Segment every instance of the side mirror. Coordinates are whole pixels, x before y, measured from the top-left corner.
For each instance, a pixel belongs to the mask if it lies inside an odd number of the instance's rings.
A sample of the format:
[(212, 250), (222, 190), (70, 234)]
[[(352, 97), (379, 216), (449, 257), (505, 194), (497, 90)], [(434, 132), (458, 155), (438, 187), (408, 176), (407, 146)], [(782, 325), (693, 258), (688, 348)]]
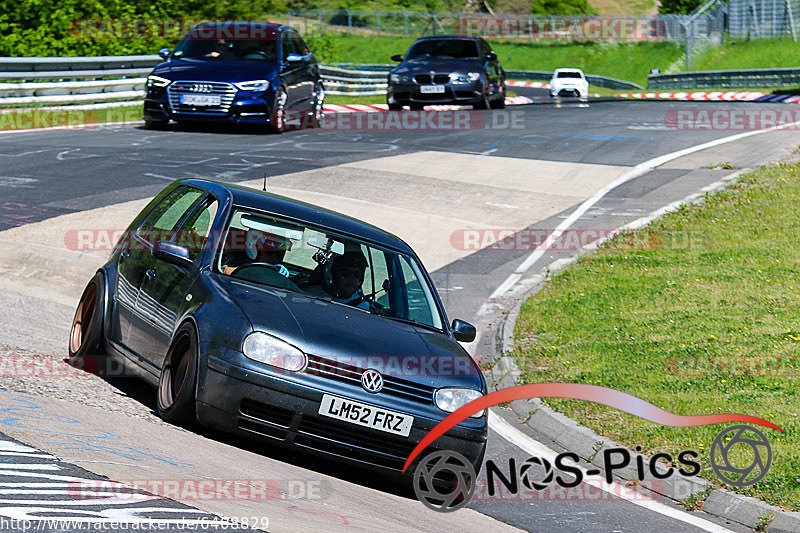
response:
[(157, 259), (173, 264), (177, 266), (187, 268), (193, 263), (189, 257), (189, 250), (187, 246), (182, 245), (167, 241), (157, 241), (152, 251), (152, 255)]
[(286, 61), (291, 63), (304, 61), (305, 57), (304, 56), (299, 54), (291, 53), (286, 57)]
[(476, 329), (473, 325), (459, 319), (454, 319), (451, 326), (454, 336), (457, 341), (469, 343), (475, 340), (476, 336)]
[(486, 55), (486, 59), (489, 61), (496, 61), (498, 57), (496, 53), (492, 51), (493, 52), (488, 52)]
[(168, 48), (162, 48), (156, 53), (163, 59), (167, 59), (170, 54), (171, 50)]
[(398, 62), (402, 62), (403, 60), (403, 58), (401, 54), (394, 54), (396, 55), (392, 55), (390, 59), (393, 61)]

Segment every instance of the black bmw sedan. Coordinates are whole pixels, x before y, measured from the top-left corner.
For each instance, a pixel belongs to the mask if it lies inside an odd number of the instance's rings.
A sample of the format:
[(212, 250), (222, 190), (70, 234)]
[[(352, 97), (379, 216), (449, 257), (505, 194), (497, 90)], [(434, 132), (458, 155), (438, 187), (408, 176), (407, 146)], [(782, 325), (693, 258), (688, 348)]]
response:
[(158, 53), (166, 60), (156, 66), (147, 78), (144, 111), (145, 127), (155, 129), (162, 128), (169, 122), (212, 121), (265, 126), (277, 133), (285, 130), (287, 115), (297, 116), (308, 125), (318, 126), (324, 106), (324, 92), (317, 61), (297, 31), (289, 27), (275, 24), (239, 22), (200, 23), (189, 31), (173, 50), (163, 49)]
[[(157, 412), (166, 421), (187, 426), (197, 424), (253, 437), (373, 468), (388, 474), (399, 474), (407, 457), (427, 432), (453, 411), (486, 394), (486, 385), (479, 368), (458, 342), (474, 340), (476, 328), (458, 319), (450, 324), (427, 271), (411, 248), (398, 237), (345, 215), (269, 193), (198, 179), (176, 180), (150, 202), (132, 222), (107, 261), (88, 284), (76, 310), (69, 341), (69, 356), (86, 369), (93, 360), (102, 372), (119, 362), (157, 387)], [(482, 411), (458, 425), (433, 444), (431, 448), (458, 451), (480, 469), (487, 438), (487, 414)]]
[(505, 104), (505, 72), (488, 43), (480, 37), (455, 35), (439, 35), (419, 38), (410, 47), (404, 56), (398, 55), (392, 56), (392, 60), (402, 63), (389, 72), (387, 102), (390, 109), (401, 109), (404, 105), (413, 109), (420, 109), (427, 104), (445, 104), (472, 105), (475, 109), (503, 108)]

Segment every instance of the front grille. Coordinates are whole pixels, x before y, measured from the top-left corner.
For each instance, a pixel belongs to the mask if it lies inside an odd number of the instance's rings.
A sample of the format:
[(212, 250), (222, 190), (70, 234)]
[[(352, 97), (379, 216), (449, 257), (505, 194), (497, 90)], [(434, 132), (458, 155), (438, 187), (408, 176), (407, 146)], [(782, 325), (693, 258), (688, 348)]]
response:
[(448, 83), (450, 79), (448, 74), (419, 74), (414, 76), (416, 82), (420, 84), (444, 84)]
[(417, 444), (406, 439), (399, 439), (382, 432), (312, 416), (303, 416), (294, 442), (298, 445), (350, 458), (355, 458), (362, 461), (392, 469), (401, 470), (406, 459)]
[[(305, 372), (309, 374), (349, 384), (361, 388), (361, 375), (365, 369), (318, 356), (308, 355), (308, 365)], [(407, 380), (383, 374), (384, 385), (378, 396), (385, 394), (430, 405), (433, 401), (434, 387), (411, 382)]]
[[(221, 82), (191, 81), (176, 81), (169, 85), (167, 89), (169, 102), (173, 112), (184, 114), (221, 115), (227, 114), (233, 101), (236, 92), (232, 84)], [(180, 103), (180, 95), (220, 95), (221, 99), (220, 105), (216, 106), (201, 106), (185, 105)]]
[(243, 399), (240, 404), (240, 412), (245, 415), (250, 417), (282, 426), (289, 427), (291, 423), (294, 413), (293, 411), (275, 406), (265, 404), (248, 399)]

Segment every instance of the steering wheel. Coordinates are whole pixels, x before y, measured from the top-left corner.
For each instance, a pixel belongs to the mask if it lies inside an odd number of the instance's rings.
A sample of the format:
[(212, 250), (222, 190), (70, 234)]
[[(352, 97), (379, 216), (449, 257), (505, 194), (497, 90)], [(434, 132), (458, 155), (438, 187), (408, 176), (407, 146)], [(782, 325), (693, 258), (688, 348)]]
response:
[(244, 270), (253, 267), (266, 267), (272, 269), (276, 271), (281, 275), (288, 278), (289, 276), (289, 272), (287, 268), (281, 264), (274, 264), (263, 262), (254, 262), (241, 265), (234, 270), (230, 275), (234, 276)]
[(270, 55), (265, 51), (260, 49), (249, 49), (242, 55), (247, 56), (257, 54), (268, 60), (270, 59)]

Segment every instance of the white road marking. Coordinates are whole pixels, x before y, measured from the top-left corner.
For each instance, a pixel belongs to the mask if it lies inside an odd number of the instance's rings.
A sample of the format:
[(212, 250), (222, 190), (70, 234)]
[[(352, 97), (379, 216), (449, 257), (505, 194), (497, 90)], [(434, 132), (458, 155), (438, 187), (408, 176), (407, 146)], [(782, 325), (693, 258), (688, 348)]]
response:
[(497, 288), (490, 296), (490, 300), (501, 297), (513, 288), (514, 286), (523, 276), (544, 254), (557, 239), (576, 221), (607, 194), (617, 187), (658, 167), (668, 162), (693, 153), (748, 137), (773, 131), (777, 131), (800, 125), (800, 121), (792, 123), (765, 129), (745, 132), (707, 142), (651, 159), (636, 166), (600, 190), (593, 196), (585, 201), (551, 232), (545, 241), (524, 260)]
[[(640, 507), (683, 522), (713, 533), (735, 533), (730, 530), (705, 519), (692, 515), (654, 500), (644, 499), (629, 499), (624, 496), (630, 490), (617, 483), (607, 484), (604, 479), (599, 476), (586, 476), (586, 470), (582, 466), (578, 466), (584, 473), (584, 482)], [(537, 456), (548, 459), (552, 464), (557, 456), (556, 452), (530, 437), (490, 410), (489, 415), (489, 425), (491, 429), (510, 443), (533, 456)]]

